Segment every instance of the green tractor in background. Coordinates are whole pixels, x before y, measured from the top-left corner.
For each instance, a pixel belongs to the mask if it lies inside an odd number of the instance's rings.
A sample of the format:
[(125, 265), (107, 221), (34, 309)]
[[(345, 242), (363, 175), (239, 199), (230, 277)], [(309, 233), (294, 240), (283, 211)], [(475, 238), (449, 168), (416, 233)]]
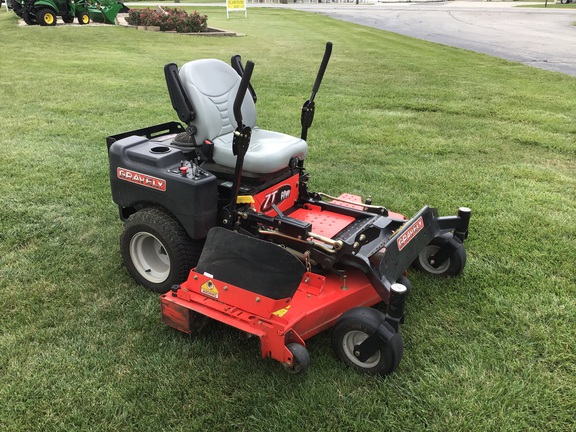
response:
[(75, 16), (80, 24), (87, 24), (91, 21), (88, 12), (88, 5), (86, 0), (12, 0), (12, 8), (16, 14), (22, 18), (28, 25), (38, 24), (42, 26), (55, 26), (57, 21), (57, 16), (61, 16), (64, 23), (73, 23)]
[(55, 26), (59, 15), (65, 23), (72, 23), (75, 17), (80, 25), (89, 24), (91, 20), (107, 23), (114, 24), (116, 15), (121, 11), (128, 9), (122, 4), (114, 0), (9, 0), (8, 6), (29, 25), (38, 24), (42, 26)]

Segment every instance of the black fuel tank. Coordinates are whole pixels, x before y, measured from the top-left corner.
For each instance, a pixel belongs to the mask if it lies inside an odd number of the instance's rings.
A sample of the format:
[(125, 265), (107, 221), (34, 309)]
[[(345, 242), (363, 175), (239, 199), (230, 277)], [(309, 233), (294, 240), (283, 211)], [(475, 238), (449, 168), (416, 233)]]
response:
[(205, 238), (210, 228), (215, 227), (217, 220), (217, 178), (212, 174), (199, 168), (183, 173), (180, 169), (182, 161), (187, 161), (186, 156), (180, 149), (170, 146), (172, 136), (162, 136), (150, 139), (134, 135), (117, 140), (109, 145), (110, 180), (113, 200), (119, 206), (121, 215), (128, 213), (122, 210), (136, 208), (140, 205), (155, 205), (163, 207), (174, 215), (181, 223), (192, 239)]

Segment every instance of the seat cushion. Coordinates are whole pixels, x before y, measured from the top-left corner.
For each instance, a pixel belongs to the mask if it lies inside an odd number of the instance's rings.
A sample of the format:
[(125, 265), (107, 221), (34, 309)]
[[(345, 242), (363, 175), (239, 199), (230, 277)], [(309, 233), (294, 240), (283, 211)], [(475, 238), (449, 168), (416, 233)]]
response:
[[(275, 172), (287, 167), (291, 158), (296, 157), (303, 161), (307, 155), (307, 144), (304, 140), (285, 134), (261, 129), (257, 127), (252, 130), (252, 134), (249, 147), (244, 160), (244, 170), (259, 174), (267, 174)], [(214, 139), (214, 148), (213, 159), (217, 164), (232, 168), (234, 168), (236, 163), (236, 157), (232, 151), (233, 132)]]
[[(197, 130), (195, 135), (196, 141), (200, 143), (207, 139), (212, 140), (216, 137), (232, 132), (237, 126), (233, 113), (233, 105), (241, 78), (230, 66), (220, 60), (212, 59), (204, 59), (188, 62), (181, 67), (179, 73), (180, 79), (194, 109), (195, 117), (191, 123)], [(253, 127), (256, 123), (256, 112), (253, 99), (247, 91), (242, 104), (242, 119), (244, 124)]]

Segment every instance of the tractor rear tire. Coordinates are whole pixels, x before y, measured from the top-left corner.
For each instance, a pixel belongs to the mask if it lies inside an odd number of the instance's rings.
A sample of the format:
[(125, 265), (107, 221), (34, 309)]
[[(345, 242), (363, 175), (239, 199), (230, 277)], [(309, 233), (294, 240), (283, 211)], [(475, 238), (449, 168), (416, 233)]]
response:
[(41, 8), (43, 9), (39, 9), (36, 13), (36, 18), (38, 23), (42, 26), (55, 26), (57, 22), (57, 18), (56, 15), (53, 10), (52, 10), (48, 8)]
[(162, 293), (169, 291), (171, 287), (186, 280), (191, 269), (196, 266), (203, 246), (203, 241), (192, 240), (178, 221), (168, 212), (160, 208), (152, 207), (141, 210), (130, 216), (126, 222), (120, 240), (121, 251), (125, 265), (133, 278), (146, 288), (152, 291)]
[(86, 25), (90, 23), (90, 17), (87, 12), (79, 12), (77, 15), (77, 19), (79, 24), (82, 25)]

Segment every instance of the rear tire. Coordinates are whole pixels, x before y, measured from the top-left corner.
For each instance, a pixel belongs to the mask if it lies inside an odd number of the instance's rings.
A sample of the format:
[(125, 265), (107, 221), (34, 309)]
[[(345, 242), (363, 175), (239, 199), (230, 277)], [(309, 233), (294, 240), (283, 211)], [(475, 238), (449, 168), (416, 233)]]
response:
[(149, 290), (160, 293), (165, 293), (174, 285), (186, 280), (191, 269), (197, 264), (203, 245), (203, 241), (192, 241), (178, 221), (168, 212), (159, 208), (145, 208), (130, 216), (125, 225), (120, 240), (120, 246), (124, 262), (131, 276), (139, 283)]
[(38, 23), (42, 26), (55, 26), (57, 22), (57, 18), (55, 13), (52, 10), (47, 8), (42, 8), (44, 9), (39, 9), (36, 13), (36, 19)]

